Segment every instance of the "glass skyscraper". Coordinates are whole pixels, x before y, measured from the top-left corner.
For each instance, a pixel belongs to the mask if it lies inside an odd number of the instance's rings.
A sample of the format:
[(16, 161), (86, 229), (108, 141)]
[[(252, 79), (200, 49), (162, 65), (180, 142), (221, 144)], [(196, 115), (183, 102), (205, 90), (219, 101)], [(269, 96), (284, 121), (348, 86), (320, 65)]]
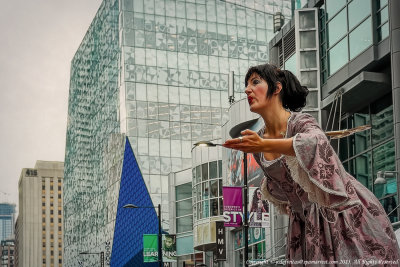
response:
[[(236, 98), (244, 97), (244, 76), (249, 66), (264, 63), (268, 60), (268, 40), (273, 37), (273, 13), (280, 12), (288, 18), (291, 14), (291, 1), (256, 0), (252, 1), (188, 0), (184, 1), (162, 0), (104, 0), (72, 61), (71, 72), (64, 181), (65, 253), (65, 266), (78, 266), (79, 262), (87, 266), (96, 263), (97, 258), (78, 256), (82, 252), (106, 251), (106, 263), (112, 262), (107, 252), (112, 247), (119, 195), (124, 144), (121, 133), (128, 137), (148, 192), (154, 205), (161, 203), (163, 212), (168, 210), (168, 174), (192, 167), (191, 148), (195, 141), (221, 138), (221, 123), (227, 120), (228, 98), (228, 73), (234, 70)], [(168, 231), (168, 223), (163, 223), (163, 229)], [(162, 214), (162, 218), (168, 218), (167, 214)]]
[(0, 241), (5, 240), (10, 237), (13, 233), (14, 235), (14, 229), (15, 217), (14, 219), (15, 213), (15, 204), (4, 203), (0, 203)]

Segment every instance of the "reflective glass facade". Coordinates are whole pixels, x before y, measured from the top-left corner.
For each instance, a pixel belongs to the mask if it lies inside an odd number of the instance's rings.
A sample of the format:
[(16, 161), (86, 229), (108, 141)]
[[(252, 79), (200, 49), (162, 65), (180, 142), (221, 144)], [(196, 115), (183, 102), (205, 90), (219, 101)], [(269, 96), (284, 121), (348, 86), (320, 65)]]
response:
[(0, 203), (0, 241), (5, 240), (10, 237), (14, 234), (14, 223), (15, 223), (14, 219), (15, 213), (15, 204), (4, 203)]
[(119, 169), (114, 166), (117, 162), (118, 157), (114, 156), (112, 161), (106, 159), (105, 154), (109, 149), (110, 135), (119, 132), (119, 93), (118, 86), (120, 49), (119, 42), (118, 20), (119, 6), (118, 1), (103, 1), (94, 19), (72, 61), (71, 70), (66, 146), (64, 182), (64, 266), (78, 266), (81, 261), (85, 267), (98, 261), (98, 257), (90, 256), (79, 256), (80, 252), (96, 252), (105, 250), (105, 241), (110, 238), (112, 223), (115, 219), (112, 209), (112, 201), (106, 202), (107, 194), (107, 180)]
[(367, 1), (363, 0), (325, 0), (323, 5), (320, 8), (320, 29), (321, 49), (321, 71), (322, 83), (325, 83), (327, 78), (333, 74), (373, 44), (375, 36), (378, 43), (389, 36), (388, 11), (387, 0), (371, 0)]
[[(347, 129), (363, 125), (372, 125), (371, 130), (360, 132), (340, 140), (340, 157), (344, 164), (345, 169), (376, 195), (383, 205), (388, 213), (398, 204), (392, 206), (389, 202), (397, 202), (396, 178), (388, 179), (387, 183), (383, 185), (374, 185), (373, 183), (376, 178), (377, 171), (395, 171), (395, 165), (394, 137), (393, 120), (393, 108), (390, 94), (370, 104), (362, 110), (352, 114), (342, 121), (342, 128)], [(395, 212), (391, 214), (391, 220), (395, 222), (397, 214)]]
[(121, 90), (124, 94), (121, 112), (121, 130), (129, 136), (146, 183), (150, 185), (149, 190), (154, 202), (167, 206), (167, 179), (168, 173), (190, 168), (192, 163), (190, 149), (195, 141), (220, 138), (220, 123), (227, 120), (228, 97), (227, 92), (229, 71), (235, 71), (235, 82), (236, 98), (242, 98), (244, 89), (243, 82), (244, 76), (249, 66), (264, 63), (268, 60), (268, 49), (267, 42), (272, 36), (272, 13), (280, 9), (286, 15), (290, 15), (290, 1), (283, 1), (278, 5), (272, 1), (256, 1), (252, 2), (234, 1), (132, 1), (122, 1), (120, 17), (122, 45), (122, 77)]
[[(229, 71), (235, 71), (235, 87), (237, 100), (244, 96), (243, 79), (249, 66), (264, 63), (268, 60), (268, 40), (273, 37), (272, 13), (280, 11), (287, 17), (291, 14), (291, 1), (256, 0), (250, 1), (189, 0), (185, 1), (161, 0), (104, 0), (72, 61), (70, 87), (65, 166), (64, 198), (65, 210), (65, 266), (77, 266), (82, 259), (79, 253), (85, 251), (108, 251), (112, 246), (124, 149), (119, 133), (124, 133), (129, 139), (140, 170), (154, 205), (162, 203), (163, 217), (167, 219), (168, 201), (168, 173), (192, 167), (190, 148), (195, 141), (219, 138), (221, 134), (220, 123), (227, 120), (228, 97), (227, 92)], [(96, 264), (88, 256), (82, 264)], [(168, 224), (163, 222), (163, 228), (168, 230)]]

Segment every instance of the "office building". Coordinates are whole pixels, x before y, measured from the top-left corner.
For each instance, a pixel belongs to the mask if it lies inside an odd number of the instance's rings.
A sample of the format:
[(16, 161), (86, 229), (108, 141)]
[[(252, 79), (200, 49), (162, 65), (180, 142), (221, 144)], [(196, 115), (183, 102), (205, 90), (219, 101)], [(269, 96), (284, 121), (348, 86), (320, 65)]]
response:
[[(290, 67), (311, 90), (308, 103), (316, 108), (314, 114), (326, 130), (348, 129), (364, 125), (371, 125), (371, 129), (332, 142), (348, 172), (375, 194), (389, 213), (395, 208), (398, 202), (396, 177), (389, 179), (385, 185), (373, 185), (378, 171), (399, 171), (398, 161), (400, 144), (398, 143), (400, 131), (395, 131), (398, 124), (399, 103), (398, 88), (398, 54), (400, 41), (397, 35), (399, 22), (395, 11), (399, 10), (398, 1), (362, 1), (358, 0), (348, 1), (324, 0), (326, 1), (309, 1), (304, 8), (296, 11), (294, 19), (281, 30), (270, 42), (270, 61), (282, 67)], [(395, 211), (389, 216), (392, 222), (399, 220)], [(290, 45), (293, 49), (281, 49)]]
[(4, 240), (14, 234), (15, 213), (15, 204), (5, 203), (0, 203), (0, 241)]
[[(127, 151), (125, 144), (130, 144), (142, 178), (145, 184), (153, 205), (162, 204), (163, 218), (168, 218), (168, 174), (192, 167), (191, 151), (192, 144), (199, 140), (221, 138), (221, 122), (227, 121), (228, 96), (227, 91), (229, 71), (235, 71), (236, 97), (240, 99), (243, 95), (243, 78), (249, 66), (264, 63), (268, 58), (268, 41), (273, 36), (272, 21), (274, 12), (281, 12), (285, 18), (291, 16), (291, 1), (258, 0), (253, 2), (241, 1), (188, 1), (157, 0), (153, 1), (131, 0), (104, 0), (72, 61), (71, 74), (65, 164), (64, 196), (65, 214), (65, 266), (76, 266), (81, 260), (84, 265), (94, 264), (98, 259), (95, 255), (82, 257), (81, 252), (106, 252), (106, 264), (114, 265), (123, 246), (133, 249), (118, 258), (118, 264), (134, 261), (140, 262), (139, 255), (142, 240), (131, 240), (122, 235), (123, 240), (116, 240), (119, 213), (127, 219), (135, 219), (119, 209), (122, 199), (120, 193), (128, 193), (120, 185), (124, 177), (122, 171)], [(169, 225), (163, 221), (163, 230), (169, 230)], [(128, 140), (123, 139), (119, 134), (127, 135)]]
[(13, 236), (9, 236), (9, 238), (4, 239), (0, 241), (0, 266), (3, 267), (14, 267), (16, 266), (15, 261), (15, 241)]
[(62, 266), (63, 258), (63, 203), (62, 190), (64, 167), (63, 162), (47, 161), (37, 161), (34, 168), (23, 168), (19, 180), (19, 208), (18, 217), (16, 225), (16, 251), (18, 266), (30, 267), (47, 266)]

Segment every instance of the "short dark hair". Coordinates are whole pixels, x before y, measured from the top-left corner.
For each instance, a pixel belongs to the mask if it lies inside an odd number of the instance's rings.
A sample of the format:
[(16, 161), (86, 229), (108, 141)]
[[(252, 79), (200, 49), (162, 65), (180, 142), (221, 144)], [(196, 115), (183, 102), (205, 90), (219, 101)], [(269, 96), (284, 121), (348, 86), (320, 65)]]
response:
[(293, 73), (287, 70), (281, 70), (274, 65), (270, 64), (261, 64), (263, 65), (254, 66), (249, 69), (245, 77), (245, 86), (247, 87), (249, 79), (253, 73), (257, 73), (261, 78), (267, 82), (268, 86), (267, 97), (271, 97), (277, 88), (277, 84), (279, 81), (282, 85), (282, 89), (280, 93), (280, 98), (282, 102), (283, 107), (292, 111), (300, 111), (306, 104), (306, 98), (309, 92), (306, 86), (302, 86), (299, 81)]

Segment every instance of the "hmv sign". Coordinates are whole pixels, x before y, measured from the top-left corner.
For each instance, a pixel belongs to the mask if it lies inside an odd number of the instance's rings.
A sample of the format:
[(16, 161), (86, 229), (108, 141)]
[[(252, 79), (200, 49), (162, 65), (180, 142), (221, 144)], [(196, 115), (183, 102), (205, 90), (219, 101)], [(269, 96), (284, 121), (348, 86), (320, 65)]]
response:
[(222, 221), (217, 221), (216, 224), (216, 251), (214, 251), (214, 260), (217, 261), (226, 261), (226, 248), (225, 231), (224, 222)]

